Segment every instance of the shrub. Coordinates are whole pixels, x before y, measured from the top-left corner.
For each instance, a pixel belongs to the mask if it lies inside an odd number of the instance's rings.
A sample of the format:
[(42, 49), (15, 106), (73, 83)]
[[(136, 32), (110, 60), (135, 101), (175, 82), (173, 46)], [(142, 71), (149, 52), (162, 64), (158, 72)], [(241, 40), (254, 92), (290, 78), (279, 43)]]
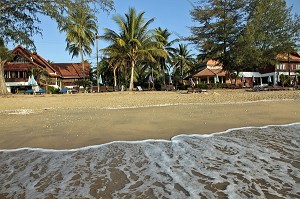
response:
[(60, 90), (52, 86), (48, 86), (48, 92), (54, 94), (59, 94), (59, 92)]

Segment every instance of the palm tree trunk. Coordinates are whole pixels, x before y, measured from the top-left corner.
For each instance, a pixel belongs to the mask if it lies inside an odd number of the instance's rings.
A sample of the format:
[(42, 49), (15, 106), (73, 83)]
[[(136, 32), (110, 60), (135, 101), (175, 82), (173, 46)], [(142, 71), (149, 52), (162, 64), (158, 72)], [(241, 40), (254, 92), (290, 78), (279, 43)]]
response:
[(116, 66), (113, 70), (114, 80), (114, 87), (118, 86), (117, 85), (117, 77), (116, 72), (117, 68)]
[(5, 82), (4, 73), (4, 65), (6, 61), (4, 60), (3, 62), (0, 58), (0, 95), (4, 95), (8, 94), (8, 93)]
[(133, 88), (134, 84), (133, 86), (134, 74), (135, 62), (133, 61), (131, 61), (131, 76), (130, 80), (129, 91), (132, 91), (133, 89)]
[(80, 47), (80, 51), (82, 64), (83, 79), (85, 82), (85, 72), (84, 59), (84, 55), (82, 47)]

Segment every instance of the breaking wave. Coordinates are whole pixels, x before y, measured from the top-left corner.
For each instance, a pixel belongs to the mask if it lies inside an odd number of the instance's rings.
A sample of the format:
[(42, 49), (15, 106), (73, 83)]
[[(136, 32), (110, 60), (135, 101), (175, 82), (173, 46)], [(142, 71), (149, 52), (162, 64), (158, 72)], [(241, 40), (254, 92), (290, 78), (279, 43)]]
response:
[(25, 149), (5, 150), (0, 150), (0, 198), (300, 198), (300, 122), (295, 124), (276, 126), (268, 126), (260, 128), (251, 127), (229, 130), (225, 132), (208, 135), (182, 135), (174, 137), (171, 141), (159, 140), (149, 140), (133, 142), (114, 142), (102, 145), (69, 150), (52, 150), (23, 148)]

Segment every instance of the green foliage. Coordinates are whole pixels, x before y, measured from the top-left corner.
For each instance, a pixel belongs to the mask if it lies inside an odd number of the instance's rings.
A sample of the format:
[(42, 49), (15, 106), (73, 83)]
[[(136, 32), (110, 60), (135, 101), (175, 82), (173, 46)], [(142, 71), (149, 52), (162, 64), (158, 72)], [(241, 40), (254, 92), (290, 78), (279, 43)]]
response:
[(291, 17), (291, 9), (286, 7), (286, 2), (281, 0), (265, 0), (267, 1), (255, 0), (225, 1), (221, 0), (203, 0), (196, 5), (191, 13), (192, 18), (198, 24), (191, 28), (192, 36), (188, 39), (198, 46), (201, 52), (201, 58), (213, 59), (220, 60), (223, 64), (225, 70), (231, 71), (240, 71), (246, 68), (253, 70), (257, 68), (266, 66), (270, 64), (274, 64), (276, 55), (280, 53), (288, 53), (293, 51), (296, 45), (296, 41), (299, 40), (300, 20), (298, 16)]
[(72, 10), (77, 8), (79, 4), (83, 4), (87, 7), (95, 14), (100, 9), (110, 11), (113, 7), (113, 0), (87, 0), (83, 1), (75, 0), (54, 0), (50, 1), (46, 0), (30, 0), (32, 1), (24, 0), (0, 0), (0, 36), (6, 43), (11, 42), (17, 44), (22, 44), (28, 47), (35, 47), (32, 37), (34, 35), (43, 33), (39, 26), (40, 21), (39, 18), (39, 14), (48, 16), (57, 21), (57, 22), (61, 27), (66, 21), (66, 13)]
[(207, 87), (208, 89), (207, 84), (201, 83), (196, 85), (199, 89), (207, 89)]
[(299, 18), (291, 16), (290, 11), (286, 6), (286, 2), (281, 0), (268, 0), (262, 1), (256, 0), (252, 0), (252, 2), (249, 6), (249, 15), (246, 27), (239, 38), (237, 45), (238, 47), (236, 55), (244, 65), (250, 65), (254, 68), (276, 63), (275, 59), (277, 54), (289, 53), (292, 52), (294, 47), (295, 47), (297, 38), (299, 38)]
[(88, 87), (89, 89), (92, 85), (92, 81), (91, 81), (87, 79), (83, 80), (84, 79), (76, 81), (75, 80), (74, 84), (80, 86), (84, 87), (85, 91)]
[(281, 74), (279, 78), (280, 78), (280, 82), (282, 86), (290, 86), (290, 77), (287, 75), (285, 75)]
[(192, 19), (196, 22), (198, 22), (197, 26), (191, 27), (192, 35), (189, 39), (201, 49), (201, 53), (207, 58), (218, 60), (223, 63), (224, 69), (230, 71), (234, 70), (233, 66), (234, 66), (232, 57), (233, 53), (233, 46), (236, 41), (236, 39), (240, 34), (243, 29), (244, 24), (243, 23), (244, 18), (246, 1), (242, 0), (236, 1), (210, 0), (206, 0), (204, 1), (199, 1), (197, 6), (194, 6), (194, 8), (191, 12)]
[(85, 55), (90, 55), (92, 52), (91, 45), (94, 46), (94, 42), (96, 37), (95, 33), (97, 32), (97, 26), (96, 22), (97, 20), (94, 14), (92, 14), (90, 8), (80, 2), (76, 7), (73, 11), (73, 9), (68, 12), (68, 16), (66, 17), (66, 21), (63, 25), (59, 27), (61, 32), (66, 32), (66, 39), (67, 45), (66, 49), (72, 54), (72, 57), (77, 56), (81, 53)]
[(119, 27), (121, 31), (118, 33), (108, 28), (104, 29), (104, 33), (101, 38), (111, 43), (107, 48), (103, 49), (104, 53), (108, 56), (112, 58), (117, 58), (118, 60), (122, 60), (129, 64), (131, 70), (129, 90), (132, 90), (133, 88), (134, 77), (136, 64), (140, 61), (145, 61), (156, 62), (155, 57), (157, 56), (166, 57), (167, 53), (165, 51), (162, 47), (163, 46), (161, 42), (156, 39), (161, 36), (153, 30), (149, 30), (149, 25), (154, 21), (154, 17), (147, 21), (144, 17), (145, 12), (137, 13), (135, 9), (130, 8), (128, 14), (125, 14), (125, 17), (118, 15), (114, 15), (113, 19)]
[(97, 20), (95, 16), (91, 11), (88, 6), (81, 2), (77, 4), (76, 8), (68, 11), (68, 15), (65, 23), (60, 26), (60, 32), (66, 32), (66, 39), (67, 45), (66, 50), (68, 50), (72, 57), (76, 56), (81, 55), (82, 67), (82, 72), (84, 79), (85, 77), (84, 55), (89, 55), (93, 52), (91, 46), (94, 46), (94, 42), (96, 38), (97, 26), (96, 22)]
[(3, 95), (8, 93), (7, 90), (5, 82), (4, 73), (4, 64), (11, 59), (12, 59), (13, 55), (4, 45), (4, 43), (2, 39), (0, 37), (0, 94)]
[(48, 86), (48, 92), (54, 94), (59, 94), (59, 92), (60, 90), (52, 86)]
[(186, 44), (179, 44), (174, 53), (172, 57), (174, 65), (173, 72), (175, 78), (174, 80), (179, 83), (183, 83), (183, 78), (190, 74), (188, 72), (192, 70), (193, 68), (195, 60), (193, 57), (193, 54), (191, 54), (191, 50), (188, 49), (188, 45)]

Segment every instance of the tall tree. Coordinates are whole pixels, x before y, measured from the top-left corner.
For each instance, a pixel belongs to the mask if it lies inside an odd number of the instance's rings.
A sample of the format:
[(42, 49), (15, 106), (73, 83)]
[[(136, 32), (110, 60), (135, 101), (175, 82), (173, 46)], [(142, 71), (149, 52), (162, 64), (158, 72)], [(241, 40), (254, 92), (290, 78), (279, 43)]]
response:
[(166, 68), (166, 64), (167, 60), (169, 63), (171, 58), (175, 54), (176, 50), (173, 46), (173, 44), (179, 41), (179, 39), (175, 39), (170, 41), (170, 38), (171, 34), (168, 29), (163, 29), (160, 27), (156, 29), (157, 34), (158, 34), (161, 36), (156, 39), (163, 44), (163, 48), (165, 49), (168, 54), (166, 58), (164, 57), (158, 57), (158, 63), (160, 64), (163, 78), (163, 82), (164, 86), (166, 84), (165, 77)]
[(186, 74), (187, 76), (187, 72), (192, 69), (195, 59), (193, 58), (193, 54), (191, 54), (191, 50), (189, 49), (187, 44), (182, 44), (182, 43), (178, 45), (178, 49), (177, 47), (173, 58), (173, 62), (175, 63), (174, 67), (174, 73), (178, 76), (179, 74), (180, 79), (180, 83), (183, 83), (183, 79)]
[(188, 39), (198, 46), (206, 58), (216, 59), (222, 62), (225, 70), (232, 70), (233, 61), (232, 57), (233, 51), (232, 47), (235, 43), (238, 37), (243, 29), (244, 24), (245, 10), (246, 0), (206, 0), (202, 1), (198, 1), (191, 12), (192, 19), (197, 23), (197, 26), (191, 27), (192, 36)]
[(66, 32), (66, 39), (67, 45), (66, 50), (68, 50), (72, 57), (80, 55), (82, 63), (82, 70), (83, 78), (85, 81), (85, 65), (84, 56), (92, 54), (92, 50), (91, 46), (94, 46), (94, 42), (96, 38), (97, 27), (95, 15), (91, 13), (90, 9), (86, 5), (78, 3), (75, 10), (70, 10), (67, 17), (66, 21), (60, 28), (60, 32)]
[[(68, 0), (25, 0), (0, 0), (0, 40), (3, 40), (6, 45), (9, 42), (16, 44), (21, 44), (31, 48), (35, 49), (34, 41), (32, 37), (37, 34), (42, 34), (42, 30), (39, 26), (40, 21), (39, 18), (40, 15), (45, 15), (50, 17), (55, 20), (61, 27), (65, 22), (65, 16), (66, 12), (71, 10), (77, 7), (78, 1)], [(94, 13), (100, 9), (107, 10), (113, 9), (113, 0), (84, 0), (86, 1), (80, 1), (91, 9)], [(7, 93), (5, 83), (4, 76), (0, 74), (0, 94), (4, 94)], [(4, 71), (4, 64), (6, 59), (1, 58), (0, 67), (0, 71)]]
[(11, 53), (4, 45), (4, 43), (2, 39), (0, 37), (0, 95), (3, 95), (8, 93), (5, 82), (4, 71), (4, 67), (5, 63), (11, 59), (12, 58), (12, 54)]
[(289, 53), (293, 52), (296, 45), (296, 41), (299, 39), (300, 25), (300, 18), (296, 16), (291, 16), (291, 8), (287, 8), (285, 0), (267, 0), (263, 1), (253, 0), (252, 1), (248, 8), (249, 12), (249, 16), (247, 21), (247, 25), (242, 34), (238, 40), (236, 52), (238, 60), (241, 64), (251, 66), (252, 68), (256, 68), (276, 63), (276, 55), (284, 53)]
[(149, 30), (149, 25), (154, 21), (154, 17), (147, 21), (144, 17), (145, 12), (137, 13), (134, 8), (130, 8), (128, 13), (124, 17), (120, 15), (113, 16), (113, 19), (119, 27), (122, 32), (118, 33), (110, 29), (104, 29), (104, 33), (101, 38), (111, 43), (111, 45), (104, 49), (104, 51), (117, 52), (115, 51), (123, 52), (127, 59), (130, 64), (131, 72), (129, 90), (133, 90), (134, 84), (134, 77), (135, 67), (136, 63), (140, 60), (144, 60), (155, 61), (154, 56), (166, 56), (166, 53), (162, 47), (162, 44), (156, 40), (158, 36), (153, 30)]
[(100, 9), (109, 10), (113, 8), (113, 0), (87, 0), (83, 1), (73, 0), (18, 0), (0, 0), (0, 36), (6, 43), (11, 42), (15, 44), (22, 44), (28, 47), (35, 47), (34, 42), (32, 36), (36, 34), (42, 34), (42, 31), (39, 26), (40, 21), (39, 18), (40, 14), (48, 16), (55, 20), (62, 25), (65, 21), (65, 14), (71, 10), (76, 9), (78, 3), (84, 4), (90, 8), (94, 13)]

